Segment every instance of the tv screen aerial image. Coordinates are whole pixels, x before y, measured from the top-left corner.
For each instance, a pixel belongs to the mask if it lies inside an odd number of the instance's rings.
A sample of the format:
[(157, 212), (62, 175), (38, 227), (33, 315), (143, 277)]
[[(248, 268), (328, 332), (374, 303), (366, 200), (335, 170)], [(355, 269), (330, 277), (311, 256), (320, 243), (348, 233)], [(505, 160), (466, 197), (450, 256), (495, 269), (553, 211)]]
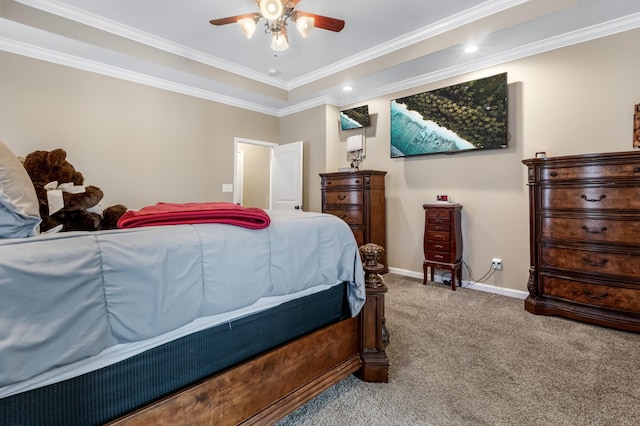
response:
[(504, 73), (397, 99), (391, 101), (391, 157), (397, 157), (441, 153), (451, 153), (469, 150), (503, 148), (507, 147), (507, 75)]
[(368, 110), (368, 105), (364, 105), (364, 106), (353, 108), (346, 110), (340, 112), (340, 121), (342, 130), (348, 130), (366, 127), (370, 126), (370, 118)]

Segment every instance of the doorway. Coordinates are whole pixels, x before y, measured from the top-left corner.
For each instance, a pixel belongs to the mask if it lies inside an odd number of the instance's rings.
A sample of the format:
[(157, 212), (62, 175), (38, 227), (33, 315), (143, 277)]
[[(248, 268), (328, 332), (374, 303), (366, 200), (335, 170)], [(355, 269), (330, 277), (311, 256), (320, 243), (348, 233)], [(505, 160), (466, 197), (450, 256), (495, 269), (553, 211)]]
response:
[(265, 209), (270, 209), (271, 179), (270, 173), (271, 165), (271, 155), (272, 149), (279, 144), (267, 142), (240, 138), (235, 138), (234, 161), (235, 166), (234, 173), (234, 203), (249, 207), (255, 207)]
[(299, 141), (282, 145), (274, 143), (235, 137), (234, 142), (234, 203), (248, 207), (256, 207), (266, 209), (295, 210), (302, 211), (302, 183), (303, 175), (302, 165), (303, 159), (303, 142)]

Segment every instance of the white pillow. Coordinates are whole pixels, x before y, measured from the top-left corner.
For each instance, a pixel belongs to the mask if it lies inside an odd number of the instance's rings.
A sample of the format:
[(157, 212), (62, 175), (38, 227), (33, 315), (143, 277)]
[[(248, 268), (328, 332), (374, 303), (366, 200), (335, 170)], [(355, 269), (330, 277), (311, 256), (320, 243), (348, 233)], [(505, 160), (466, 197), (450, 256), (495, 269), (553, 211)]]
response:
[(39, 233), (39, 225), (41, 221), (37, 196), (32, 182), (28, 174), (14, 153), (0, 140), (0, 239), (7, 238), (20, 238), (33, 236)]

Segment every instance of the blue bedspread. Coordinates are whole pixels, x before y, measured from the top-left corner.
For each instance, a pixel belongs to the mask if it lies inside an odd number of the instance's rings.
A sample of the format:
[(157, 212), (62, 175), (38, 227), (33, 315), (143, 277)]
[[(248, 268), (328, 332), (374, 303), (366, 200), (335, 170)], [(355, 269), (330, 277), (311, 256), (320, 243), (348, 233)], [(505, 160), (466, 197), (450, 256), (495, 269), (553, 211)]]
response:
[(350, 282), (349, 297), (352, 315), (358, 314), (365, 300), (364, 278), (357, 245), (350, 229), (342, 220), (330, 215), (315, 213), (289, 213), (270, 211), (271, 225), (261, 231), (220, 224), (184, 225), (95, 232), (74, 232), (10, 240), (0, 240), (0, 387), (29, 378), (55, 367), (65, 365), (96, 354), (113, 345), (147, 339), (180, 327), (200, 317), (218, 314), (247, 306), (264, 297), (288, 294), (318, 285)]

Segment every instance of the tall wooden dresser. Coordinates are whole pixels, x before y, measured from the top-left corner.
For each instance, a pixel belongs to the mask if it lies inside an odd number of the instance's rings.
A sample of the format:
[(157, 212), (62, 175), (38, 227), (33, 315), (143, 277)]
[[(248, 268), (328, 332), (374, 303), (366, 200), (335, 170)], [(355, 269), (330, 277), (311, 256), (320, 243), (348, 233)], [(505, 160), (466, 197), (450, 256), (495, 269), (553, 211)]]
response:
[[(348, 223), (352, 230), (359, 247), (368, 243), (374, 243), (386, 249), (385, 208), (385, 179), (386, 171), (360, 170), (361, 171), (349, 172), (325, 173), (321, 174), (322, 212), (332, 214), (341, 218)], [(380, 256), (380, 262), (383, 266), (382, 274), (388, 272), (386, 252)]]
[(530, 205), (530, 270), (528, 284), (529, 295), (525, 302), (525, 309), (535, 314), (556, 315), (630, 331), (640, 331), (640, 151), (624, 152), (523, 160), (528, 169), (528, 178)]

